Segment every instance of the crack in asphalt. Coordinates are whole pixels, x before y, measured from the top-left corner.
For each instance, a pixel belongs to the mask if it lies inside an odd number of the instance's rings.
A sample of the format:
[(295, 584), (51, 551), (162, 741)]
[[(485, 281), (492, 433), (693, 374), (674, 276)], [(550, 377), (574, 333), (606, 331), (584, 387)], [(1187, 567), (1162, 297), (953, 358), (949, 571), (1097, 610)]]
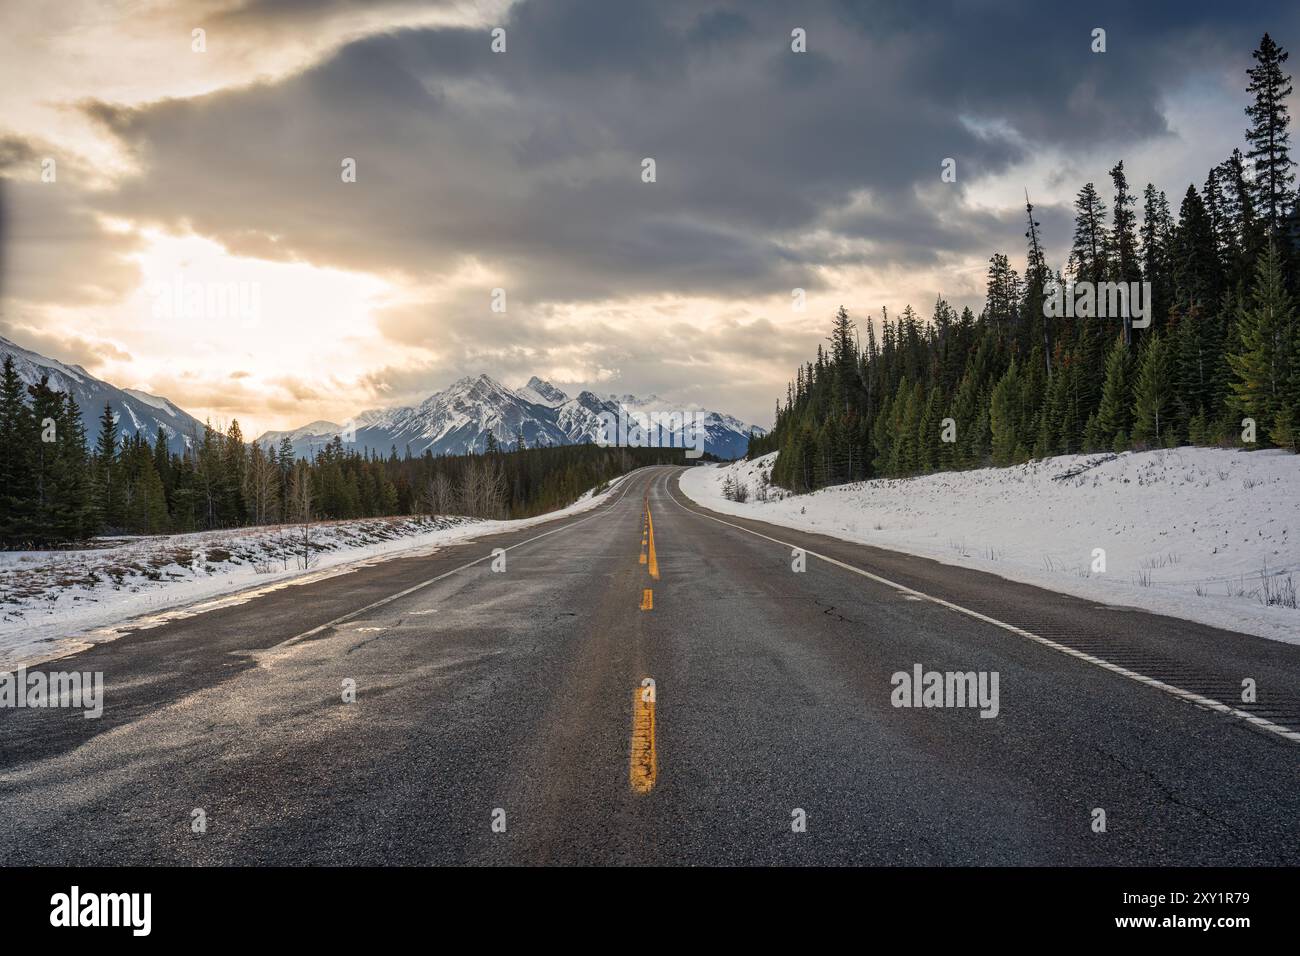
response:
[(825, 604), (814, 597), (813, 601), (816, 606), (823, 608), (823, 614), (832, 617), (840, 622), (858, 625), (864, 625), (868, 622), (847, 617), (843, 614), (837, 611), (834, 605)]
[[(1205, 808), (1182, 798), (1155, 774), (1143, 767), (1129, 763), (1094, 742), (1092, 749), (1107, 758), (1120, 767), (1128, 774), (1142, 777), (1163, 794), (1167, 800), (1177, 806), (1193, 812), (1241, 840), (1248, 840), (1248, 835), (1228, 821), (1212, 813)], [(1283, 857), (1277, 856), (1278, 864), (1286, 863)]]

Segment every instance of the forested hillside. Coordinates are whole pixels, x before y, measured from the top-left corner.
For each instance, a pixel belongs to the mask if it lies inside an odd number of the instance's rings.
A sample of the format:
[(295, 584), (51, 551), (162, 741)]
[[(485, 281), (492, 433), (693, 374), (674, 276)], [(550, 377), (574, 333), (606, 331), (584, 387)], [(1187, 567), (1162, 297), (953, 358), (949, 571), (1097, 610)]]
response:
[[(1243, 146), (1210, 170), (1201, 187), (1187, 186), (1175, 217), (1165, 192), (1148, 183), (1138, 199), (1120, 160), (1109, 172), (1110, 210), (1097, 184), (1087, 183), (1078, 191), (1072, 251), (1056, 270), (1046, 261), (1040, 227), (1026, 199), (1026, 268), (1019, 274), (1001, 251), (990, 258), (985, 305), (978, 316), (938, 299), (928, 322), (908, 307), (896, 318), (883, 314), (878, 339), (872, 322), (865, 322), (865, 342), (844, 308), (834, 318), (828, 346), (798, 371), (769, 435), (750, 442), (750, 457), (779, 449), (771, 480), (799, 491), (876, 476), (907, 476), (935, 470), (1011, 464), (1058, 454), (1199, 444), (1300, 447), (1300, 334), (1297, 330), (1297, 297), (1300, 293), (1300, 213), (1289, 141), (1287, 53), (1265, 34), (1248, 71), (1248, 125)], [(1141, 329), (1114, 317), (1048, 315), (1043, 303), (1061, 287), (1106, 282), (1150, 282), (1150, 327)]]
[(589, 444), (506, 451), (492, 443), (484, 455), (400, 457), (395, 447), (387, 457), (351, 451), (337, 438), (309, 461), (295, 457), (287, 437), (276, 449), (246, 443), (236, 420), (223, 432), (207, 426), (184, 454), (172, 452), (161, 429), (152, 444), (139, 435), (120, 437), (112, 407), (104, 407), (94, 448), (88, 448), (81, 415), (72, 396), (52, 390), (45, 380), (25, 387), (8, 358), (0, 375), (0, 546), (27, 547), (79, 541), (101, 532), (156, 534), (286, 522), (415, 514), (455, 514), (491, 518), (524, 517), (563, 507), (587, 491), (639, 465), (684, 461), (682, 449), (607, 448)]

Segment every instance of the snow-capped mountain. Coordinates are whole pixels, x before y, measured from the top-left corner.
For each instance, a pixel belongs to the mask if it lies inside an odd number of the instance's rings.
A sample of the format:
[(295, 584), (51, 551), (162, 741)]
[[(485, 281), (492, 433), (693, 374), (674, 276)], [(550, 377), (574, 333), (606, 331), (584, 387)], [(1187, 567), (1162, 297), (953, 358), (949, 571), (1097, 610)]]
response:
[(262, 447), (277, 446), (287, 436), (297, 456), (309, 457), (338, 435), (351, 448), (387, 454), (395, 447), (401, 455), (409, 445), (412, 454), (457, 454), (484, 450), (490, 433), (501, 447), (515, 447), (521, 434), (526, 447), (596, 442), (604, 438), (604, 416), (661, 410), (704, 412), (705, 451), (726, 459), (744, 455), (751, 430), (763, 435), (763, 429), (747, 425), (734, 417), (696, 407), (681, 408), (654, 397), (641, 400), (632, 395), (601, 397), (587, 390), (572, 398), (552, 384), (534, 376), (521, 389), (511, 389), (484, 374), (461, 379), (415, 406), (366, 411), (347, 423), (316, 422), (289, 432), (268, 432), (255, 439)]
[[(395, 446), (403, 455), (408, 444), (413, 454), (461, 454), (485, 449), (489, 433), (501, 447), (515, 447), (521, 434), (526, 447), (602, 442), (607, 418), (663, 411), (704, 413), (705, 451), (728, 460), (745, 455), (750, 432), (766, 433), (729, 415), (693, 406), (678, 406), (653, 396), (644, 398), (628, 395), (602, 397), (585, 390), (573, 398), (554, 385), (535, 376), (516, 391), (484, 374), (461, 379), (415, 406), (365, 411), (345, 424), (319, 420), (290, 431), (267, 432), (255, 440), (264, 447), (277, 446), (287, 436), (297, 456), (310, 457), (339, 435), (350, 448), (388, 454)], [(67, 365), (0, 337), (0, 360), (12, 355), (19, 378), (28, 386), (47, 376), (51, 389), (72, 394), (81, 412), (89, 445), (93, 445), (99, 433), (98, 420), (106, 403), (112, 406), (122, 438), (140, 433), (151, 442), (161, 426), (171, 451), (182, 452), (203, 434), (204, 424), (167, 399), (136, 389), (122, 389), (96, 378), (79, 365)]]
[(550, 383), (533, 376), (524, 387), (517, 390), (519, 395), (532, 402), (549, 407), (556, 407), (568, 401), (568, 396), (562, 391)]
[(433, 394), (416, 407), (363, 412), (355, 421), (356, 445), (388, 452), (394, 444), (400, 451), (409, 443), (414, 454), (421, 454), (427, 448), (438, 454), (483, 450), (490, 432), (502, 446), (513, 446), (521, 432), (526, 446), (566, 444), (566, 436), (555, 424), (547, 406), (532, 402), (486, 375), (458, 380), (445, 390)]
[(62, 393), (71, 393), (79, 408), (85, 426), (88, 445), (93, 446), (99, 434), (99, 419), (106, 403), (111, 405), (117, 417), (119, 435), (123, 437), (141, 433), (152, 443), (160, 426), (164, 430), (169, 448), (174, 452), (183, 452), (196, 435), (202, 437), (204, 425), (167, 399), (134, 389), (120, 389), (91, 375), (79, 365), (68, 365), (20, 346), (0, 336), (0, 363), (7, 356), (13, 356), (16, 372), (25, 384), (35, 384), (45, 375), (51, 388)]

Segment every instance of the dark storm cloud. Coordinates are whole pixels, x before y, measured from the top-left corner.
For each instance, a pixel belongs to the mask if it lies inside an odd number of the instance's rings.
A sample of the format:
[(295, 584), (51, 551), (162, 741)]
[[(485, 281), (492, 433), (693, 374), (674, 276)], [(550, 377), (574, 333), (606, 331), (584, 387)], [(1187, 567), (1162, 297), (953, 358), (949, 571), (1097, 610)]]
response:
[(37, 165), (39, 154), (33, 145), (23, 138), (11, 135), (0, 136), (0, 172), (24, 165)]
[[(308, 71), (282, 81), (126, 109), (100, 103), (90, 109), (136, 153), (144, 172), (104, 201), (109, 208), (219, 238), (235, 250), (436, 280), (471, 258), (508, 277), (512, 296), (528, 302), (601, 300), (657, 292), (747, 296), (816, 285), (815, 267), (846, 258), (812, 235), (869, 240), (871, 266), (932, 264), (945, 256), (1022, 249), (1021, 216), (969, 210), (958, 202), (963, 191), (1039, 151), (1107, 147), (1118, 157), (1145, 140), (1167, 134), (1161, 98), (1189, 72), (1242, 66), (1264, 28), (1288, 42), (1298, 19), (1290, 6), (1243, 9), (1227, 5), (1098, 3), (1048, 8), (1039, 3), (819, 4), (551, 0), (516, 5), (507, 17), (508, 53), (493, 55), (486, 30), (412, 29), (356, 40)], [(238, 15), (256, 21), (313, 10), (318, 4), (248, 4)], [(957, 158), (961, 174), (948, 199), (934, 195), (943, 157)], [(338, 172), (344, 156), (358, 160), (358, 183), (343, 185)], [(807, 29), (809, 54), (790, 53), (790, 29)], [(1089, 52), (1090, 30), (1107, 29), (1107, 54)], [(640, 160), (656, 159), (658, 183), (640, 183)], [(856, 194), (870, 197), (864, 211), (844, 211)], [(1065, 212), (1043, 208), (1039, 219), (1055, 224)]]
[[(85, 169), (74, 162), (17, 140), (10, 140), (12, 155), (18, 157), (11, 167), (29, 166), (26, 178), (0, 178), (0, 236), (4, 254), (3, 299), (68, 306), (116, 303), (140, 282), (140, 267), (131, 257), (141, 248), (138, 237), (112, 231), (102, 221), (97, 208), (101, 197), (84, 185)], [(40, 162), (47, 157), (57, 159), (54, 181), (44, 182), (39, 179)]]

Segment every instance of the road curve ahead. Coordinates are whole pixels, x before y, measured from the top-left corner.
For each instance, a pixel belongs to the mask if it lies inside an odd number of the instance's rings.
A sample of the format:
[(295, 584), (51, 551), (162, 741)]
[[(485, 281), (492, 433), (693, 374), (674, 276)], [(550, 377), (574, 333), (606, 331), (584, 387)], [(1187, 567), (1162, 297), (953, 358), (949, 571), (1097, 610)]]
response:
[[(624, 480), (607, 503), (587, 514), (447, 548), (432, 556), (398, 558), (139, 632), (44, 666), (48, 670), (104, 672), (105, 714), (95, 721), (74, 710), (0, 710), (0, 863), (359, 864), (1298, 864), (1300, 853), (1300, 716), (1300, 649), (1129, 610), (1109, 608), (933, 562), (706, 512), (682, 497), (674, 468), (647, 468)], [(973, 674), (985, 700), (960, 700), (961, 678), (928, 700), (895, 675)], [(1257, 682), (1258, 703), (1237, 705), (1243, 678)]]

